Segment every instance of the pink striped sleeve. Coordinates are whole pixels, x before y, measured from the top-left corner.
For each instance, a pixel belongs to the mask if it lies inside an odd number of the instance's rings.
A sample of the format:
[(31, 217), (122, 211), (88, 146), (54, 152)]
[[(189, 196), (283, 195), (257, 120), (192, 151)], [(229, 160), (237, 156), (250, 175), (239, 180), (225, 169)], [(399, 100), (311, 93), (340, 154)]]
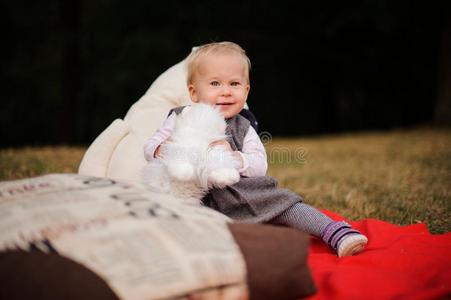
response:
[(144, 145), (144, 156), (147, 161), (150, 161), (154, 159), (154, 155), (155, 151), (159, 145), (161, 145), (164, 141), (170, 137), (174, 129), (175, 125), (176, 115), (174, 111), (164, 122), (162, 126), (148, 139)]

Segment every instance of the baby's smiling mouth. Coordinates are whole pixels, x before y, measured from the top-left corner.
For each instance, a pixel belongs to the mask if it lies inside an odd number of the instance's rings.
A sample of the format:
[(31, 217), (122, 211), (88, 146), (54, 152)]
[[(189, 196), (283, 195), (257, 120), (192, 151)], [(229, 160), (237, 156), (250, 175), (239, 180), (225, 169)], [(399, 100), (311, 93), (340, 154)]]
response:
[(216, 105), (231, 105), (234, 103), (224, 103), (226, 102), (222, 103), (223, 102), (219, 103), (216, 103)]

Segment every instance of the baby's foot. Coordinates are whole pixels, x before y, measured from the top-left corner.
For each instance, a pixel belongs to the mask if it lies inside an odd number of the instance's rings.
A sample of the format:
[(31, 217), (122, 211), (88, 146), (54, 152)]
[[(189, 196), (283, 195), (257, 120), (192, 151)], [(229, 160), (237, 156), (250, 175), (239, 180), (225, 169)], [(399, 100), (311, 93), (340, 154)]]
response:
[(358, 253), (362, 252), (368, 241), (367, 237), (361, 234), (352, 234), (354, 235), (349, 235), (344, 237), (339, 243), (337, 254), (340, 257), (351, 256)]
[(352, 228), (348, 223), (342, 221), (340, 222), (334, 222), (328, 225), (324, 231), (322, 237), (323, 241), (332, 247), (337, 253), (338, 257), (351, 256), (361, 252), (364, 248), (368, 241), (367, 237), (363, 235), (358, 231)]
[(189, 181), (193, 179), (195, 174), (194, 168), (191, 164), (187, 163), (172, 163), (167, 166), (170, 176), (180, 181)]
[(217, 169), (212, 171), (209, 176), (208, 178), (209, 182), (210, 183), (216, 187), (221, 188), (235, 183), (239, 181), (240, 177), (239, 173), (236, 169), (230, 168), (219, 168)]

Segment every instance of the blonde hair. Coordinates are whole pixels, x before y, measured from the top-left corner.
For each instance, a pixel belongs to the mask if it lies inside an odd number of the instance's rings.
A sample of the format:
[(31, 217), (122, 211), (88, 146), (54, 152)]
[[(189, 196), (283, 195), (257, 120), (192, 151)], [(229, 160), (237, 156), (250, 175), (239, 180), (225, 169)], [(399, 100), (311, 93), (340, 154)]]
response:
[(193, 81), (195, 71), (198, 69), (201, 59), (201, 58), (211, 54), (227, 54), (234, 53), (238, 54), (242, 56), (246, 67), (245, 75), (248, 82), (249, 82), (249, 72), (251, 68), (251, 64), (250, 60), (246, 54), (245, 50), (237, 44), (232, 42), (225, 41), (223, 42), (215, 42), (202, 45), (195, 49), (189, 56), (187, 62), (187, 69), (188, 73), (187, 78), (187, 84), (191, 84)]

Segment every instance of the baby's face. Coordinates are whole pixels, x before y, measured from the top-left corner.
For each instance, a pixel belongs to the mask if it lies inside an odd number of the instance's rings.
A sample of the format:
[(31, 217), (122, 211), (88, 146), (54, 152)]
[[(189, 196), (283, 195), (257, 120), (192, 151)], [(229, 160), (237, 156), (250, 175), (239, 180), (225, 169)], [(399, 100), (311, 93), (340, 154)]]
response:
[(203, 58), (194, 74), (193, 83), (188, 85), (189, 90), (192, 101), (218, 106), (225, 119), (236, 116), (243, 108), (250, 88), (246, 74), (246, 64), (243, 58), (238, 54), (218, 54), (216, 55), (209, 55)]

